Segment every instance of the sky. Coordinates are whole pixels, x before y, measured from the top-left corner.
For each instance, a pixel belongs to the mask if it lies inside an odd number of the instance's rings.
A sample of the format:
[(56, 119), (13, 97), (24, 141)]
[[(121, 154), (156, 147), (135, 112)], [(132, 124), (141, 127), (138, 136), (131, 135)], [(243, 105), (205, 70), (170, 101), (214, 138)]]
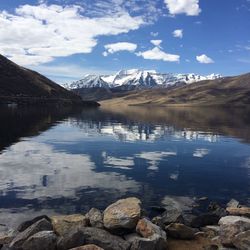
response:
[(224, 76), (241, 74), (250, 72), (250, 0), (38, 0), (0, 0), (0, 53), (22, 66), (33, 69), (60, 83), (68, 83), (81, 78), (86, 74), (111, 74), (123, 69), (130, 69), (134, 68), (150, 70), (155, 70), (162, 73), (195, 73), (205, 75), (213, 73), (218, 73)]

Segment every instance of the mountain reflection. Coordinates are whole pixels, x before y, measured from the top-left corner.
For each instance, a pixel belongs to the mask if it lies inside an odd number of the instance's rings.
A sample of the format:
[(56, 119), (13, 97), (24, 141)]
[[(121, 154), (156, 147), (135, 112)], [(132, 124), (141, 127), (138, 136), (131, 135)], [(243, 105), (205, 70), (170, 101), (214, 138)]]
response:
[(249, 204), (250, 153), (249, 136), (250, 129), (249, 122), (249, 111), (240, 109), (200, 109), (196, 108), (160, 109), (130, 108), (123, 110), (106, 110), (102, 109), (94, 110), (44, 110), (25, 109), (3, 110), (0, 114), (1, 118), (0, 167), (0, 222), (15, 224), (27, 217), (43, 213), (50, 214), (82, 212), (94, 206), (102, 209), (114, 200), (125, 196), (134, 195), (140, 197), (146, 206), (153, 205), (166, 201), (166, 197), (179, 196), (183, 200), (188, 200), (194, 196), (207, 196), (211, 199), (226, 202), (231, 198), (235, 198)]

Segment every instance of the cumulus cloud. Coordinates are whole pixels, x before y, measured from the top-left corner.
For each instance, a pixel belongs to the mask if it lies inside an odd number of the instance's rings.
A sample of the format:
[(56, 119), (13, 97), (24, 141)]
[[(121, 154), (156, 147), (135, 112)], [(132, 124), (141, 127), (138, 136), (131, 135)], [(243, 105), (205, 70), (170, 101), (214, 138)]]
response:
[(160, 45), (162, 42), (162, 40), (152, 40), (150, 41), (153, 45), (157, 46), (161, 46)]
[(112, 54), (117, 52), (122, 51), (134, 52), (137, 48), (137, 44), (126, 42), (117, 42), (119, 43), (114, 43), (105, 45), (104, 48), (107, 50), (103, 52), (103, 55), (106, 56), (109, 54)]
[(179, 14), (185, 14), (189, 16), (198, 16), (201, 11), (201, 9), (199, 7), (199, 0), (164, 0), (165, 3), (168, 9), (170, 14), (174, 15)]
[(156, 37), (160, 34), (157, 32), (150, 32), (150, 35), (154, 37)]
[(181, 29), (177, 29), (172, 32), (174, 33), (172, 33), (175, 38), (183, 38), (183, 30)]
[(108, 35), (116, 35), (138, 29), (141, 25), (146, 24), (142, 16), (136, 16), (132, 17), (129, 13), (123, 10), (109, 15), (98, 17), (89, 17), (83, 15), (83, 9), (79, 6), (74, 5), (70, 6), (65, 6), (40, 4), (36, 6), (28, 5), (23, 5), (16, 9), (14, 14), (11, 14), (6, 11), (0, 11), (0, 53), (8, 57), (21, 65), (35, 65), (52, 61), (55, 57), (63, 57), (79, 53), (90, 53), (97, 44), (99, 36)]
[(200, 63), (205, 64), (209, 64), (214, 63), (214, 60), (207, 56), (208, 55), (203, 54), (199, 56), (196, 56), (196, 60)]
[(135, 55), (140, 56), (144, 58), (144, 59), (155, 60), (161, 60), (171, 62), (179, 62), (180, 58), (180, 56), (179, 55), (171, 54), (167, 53), (163, 51), (159, 48), (158, 47), (154, 47), (153, 49), (142, 52), (135, 53), (137, 54)]

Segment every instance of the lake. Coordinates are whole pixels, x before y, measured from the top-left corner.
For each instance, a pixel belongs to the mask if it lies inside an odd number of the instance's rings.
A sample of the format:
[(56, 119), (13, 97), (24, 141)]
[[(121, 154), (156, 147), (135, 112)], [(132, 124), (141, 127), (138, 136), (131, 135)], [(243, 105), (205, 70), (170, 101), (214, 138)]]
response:
[(250, 110), (239, 108), (235, 109), (211, 108), (147, 108), (131, 107), (112, 109), (85, 109), (7, 108), (0, 108), (0, 224), (7, 224), (13, 226), (30, 217), (43, 214), (65, 214), (81, 212), (85, 212), (92, 207), (103, 209), (109, 204), (122, 197), (135, 196), (141, 199), (146, 208), (162, 205), (167, 198), (189, 201), (194, 197), (208, 197), (210, 201), (215, 201), (221, 204), (226, 204), (232, 197), (238, 200), (243, 204), (250, 205)]

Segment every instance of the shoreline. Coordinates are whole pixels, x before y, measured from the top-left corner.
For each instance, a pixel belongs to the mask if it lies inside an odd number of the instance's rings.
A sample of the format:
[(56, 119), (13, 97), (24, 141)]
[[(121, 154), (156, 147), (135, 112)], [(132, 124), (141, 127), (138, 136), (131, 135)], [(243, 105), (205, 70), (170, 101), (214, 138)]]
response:
[(198, 212), (198, 208), (208, 201), (208, 197), (202, 197), (197, 199), (197, 203), (192, 205), (192, 211), (166, 200), (165, 206), (155, 207), (149, 208), (154, 211), (155, 216), (150, 218), (144, 209), (143, 205), (139, 199), (134, 197), (130, 197), (116, 201), (107, 207), (104, 211), (94, 208), (91, 209), (85, 214), (58, 215), (49, 217), (45, 215), (38, 216), (22, 223), (15, 229), (4, 232), (0, 232), (0, 250), (65, 250), (70, 249), (79, 250), (86, 249), (99, 250), (103, 249), (112, 250), (123, 250), (129, 249), (134, 250), (193, 249), (223, 249), (223, 247), (235, 248), (244, 250), (250, 248), (250, 207), (239, 204), (239, 202), (233, 199), (228, 202), (226, 207), (222, 207), (214, 202), (210, 202), (203, 212)]

